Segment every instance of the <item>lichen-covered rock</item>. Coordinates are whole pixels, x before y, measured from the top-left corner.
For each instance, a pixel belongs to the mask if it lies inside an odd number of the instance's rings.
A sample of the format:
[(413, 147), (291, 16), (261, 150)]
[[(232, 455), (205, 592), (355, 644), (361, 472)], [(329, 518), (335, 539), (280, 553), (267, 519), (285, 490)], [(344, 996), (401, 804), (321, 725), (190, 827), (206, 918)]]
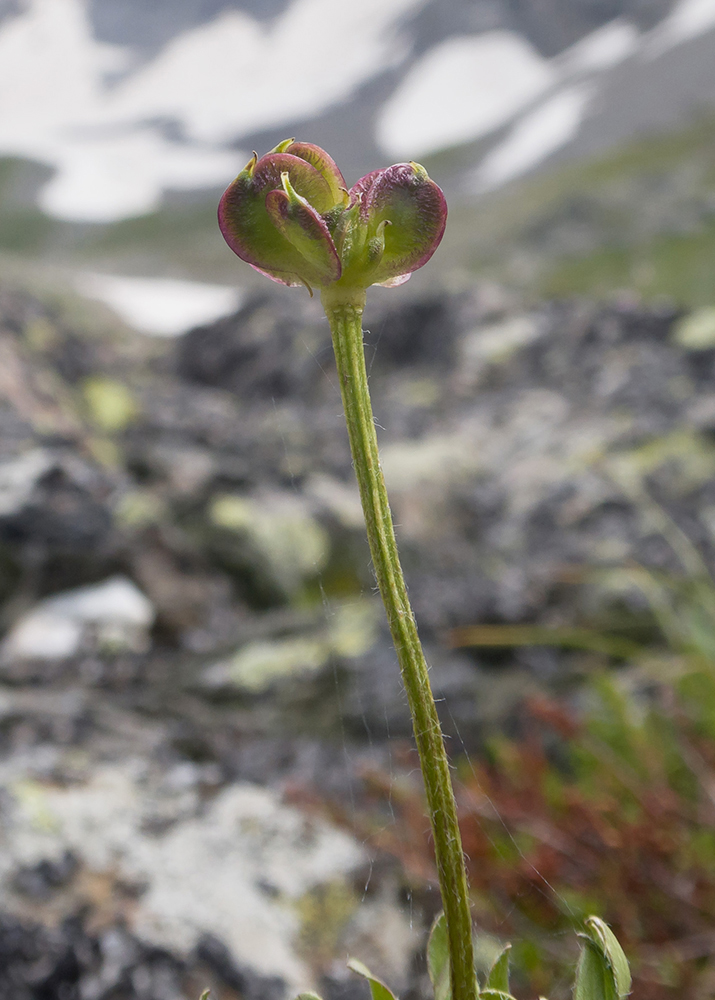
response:
[[(0, 905), (7, 912), (22, 915), (27, 897), (28, 873), (39, 866), (63, 872), (47, 893), (56, 912), (73, 913), (84, 899), (87, 906), (103, 881), (110, 892), (104, 919), (121, 919), (137, 942), (177, 955), (193, 955), (208, 936), (223, 942), (235, 964), (250, 970), (259, 978), (284, 981), (280, 994), (309, 988), (315, 975), (300, 957), (297, 903), (308, 890), (338, 877), (349, 878), (364, 861), (363, 849), (349, 836), (282, 804), (276, 793), (246, 783), (228, 787), (203, 809), (194, 785), (172, 781), (171, 772), (161, 787), (153, 787), (137, 761), (131, 767), (106, 767), (95, 772), (88, 782), (53, 788), (28, 780), (10, 783), (8, 807), (3, 810), (4, 838), (0, 877)], [(163, 830), (152, 827), (152, 819), (163, 805)]]

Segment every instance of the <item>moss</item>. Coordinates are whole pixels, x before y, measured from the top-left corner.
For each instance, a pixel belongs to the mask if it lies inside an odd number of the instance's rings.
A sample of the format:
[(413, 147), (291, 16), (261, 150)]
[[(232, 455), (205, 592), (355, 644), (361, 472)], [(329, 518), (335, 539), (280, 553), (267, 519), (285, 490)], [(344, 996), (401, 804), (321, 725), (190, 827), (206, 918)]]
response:
[(694, 351), (715, 348), (715, 307), (710, 306), (705, 308), (695, 310), (692, 314), (684, 317), (675, 325), (673, 332), (673, 339), (681, 346)]
[(667, 435), (654, 439), (635, 449), (616, 452), (609, 458), (609, 464), (621, 482), (639, 482), (654, 472), (671, 466), (677, 473), (672, 479), (679, 491), (684, 492), (708, 482), (715, 474), (715, 449), (705, 436), (686, 430), (678, 430)]
[(338, 954), (341, 938), (348, 922), (359, 904), (359, 897), (351, 887), (342, 881), (334, 881), (311, 889), (298, 899), (296, 906), (299, 923), (296, 945), (297, 949), (314, 968), (324, 968)]
[(138, 407), (133, 394), (126, 385), (110, 378), (97, 376), (85, 380), (83, 387), (83, 395), (90, 419), (97, 427), (106, 432), (113, 433), (123, 431), (138, 415)]

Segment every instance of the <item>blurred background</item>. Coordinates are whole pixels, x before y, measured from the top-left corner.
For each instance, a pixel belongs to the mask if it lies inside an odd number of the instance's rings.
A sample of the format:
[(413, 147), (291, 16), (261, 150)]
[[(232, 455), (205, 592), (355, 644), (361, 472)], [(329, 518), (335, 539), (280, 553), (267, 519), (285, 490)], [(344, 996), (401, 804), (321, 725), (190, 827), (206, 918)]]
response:
[(715, 0), (367, 0), (352, 6), (313, 0), (0, 0), (0, 1000), (192, 1000), (209, 986), (217, 1000), (283, 1000), (312, 987), (328, 1000), (364, 1000), (367, 987), (344, 969), (347, 954), (363, 959), (407, 1000), (429, 997), (423, 957), (426, 928), (440, 907), (409, 718), (370, 565), (325, 318), (303, 290), (273, 288), (225, 247), (214, 221), (219, 194), (250, 157), (293, 135), (326, 147), (351, 183), (373, 168), (417, 158), (446, 192), (451, 212), (442, 248), (404, 288), (371, 290), (365, 334), (384, 465), (410, 587), (452, 756), (473, 895), (480, 969), (512, 939), (516, 996), (569, 998), (579, 921), (595, 912), (614, 926), (633, 964), (635, 1000), (709, 999), (715, 987)]

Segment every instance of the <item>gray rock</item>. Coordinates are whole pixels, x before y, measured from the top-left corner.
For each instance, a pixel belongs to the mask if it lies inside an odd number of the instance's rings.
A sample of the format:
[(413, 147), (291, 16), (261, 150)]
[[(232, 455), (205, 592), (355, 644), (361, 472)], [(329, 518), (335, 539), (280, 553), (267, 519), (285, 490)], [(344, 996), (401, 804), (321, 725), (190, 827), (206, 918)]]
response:
[(80, 588), (48, 598), (22, 616), (13, 626), (0, 647), (0, 664), (20, 660), (47, 660), (72, 658), (83, 652), (96, 651), (108, 653), (145, 651), (149, 645), (149, 631), (156, 615), (151, 604), (132, 582), (124, 577), (116, 576), (100, 584)]

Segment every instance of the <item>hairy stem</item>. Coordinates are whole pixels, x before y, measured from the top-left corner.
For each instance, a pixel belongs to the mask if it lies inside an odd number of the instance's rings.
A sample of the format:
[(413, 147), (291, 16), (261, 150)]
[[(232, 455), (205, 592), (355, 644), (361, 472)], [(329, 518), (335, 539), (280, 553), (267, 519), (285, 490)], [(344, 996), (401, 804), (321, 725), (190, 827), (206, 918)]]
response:
[(333, 287), (323, 293), (323, 304), (330, 324), (354, 466), (358, 482), (375, 574), (386, 611), (410, 708), (429, 809), (439, 881), (448, 930), (453, 1000), (476, 1000), (477, 989), (473, 963), (472, 934), (467, 882), (455, 801), (442, 732), (431, 689), (428, 672), (403, 576), (385, 484), (379, 460), (377, 439), (366, 373), (362, 328), (365, 293)]

